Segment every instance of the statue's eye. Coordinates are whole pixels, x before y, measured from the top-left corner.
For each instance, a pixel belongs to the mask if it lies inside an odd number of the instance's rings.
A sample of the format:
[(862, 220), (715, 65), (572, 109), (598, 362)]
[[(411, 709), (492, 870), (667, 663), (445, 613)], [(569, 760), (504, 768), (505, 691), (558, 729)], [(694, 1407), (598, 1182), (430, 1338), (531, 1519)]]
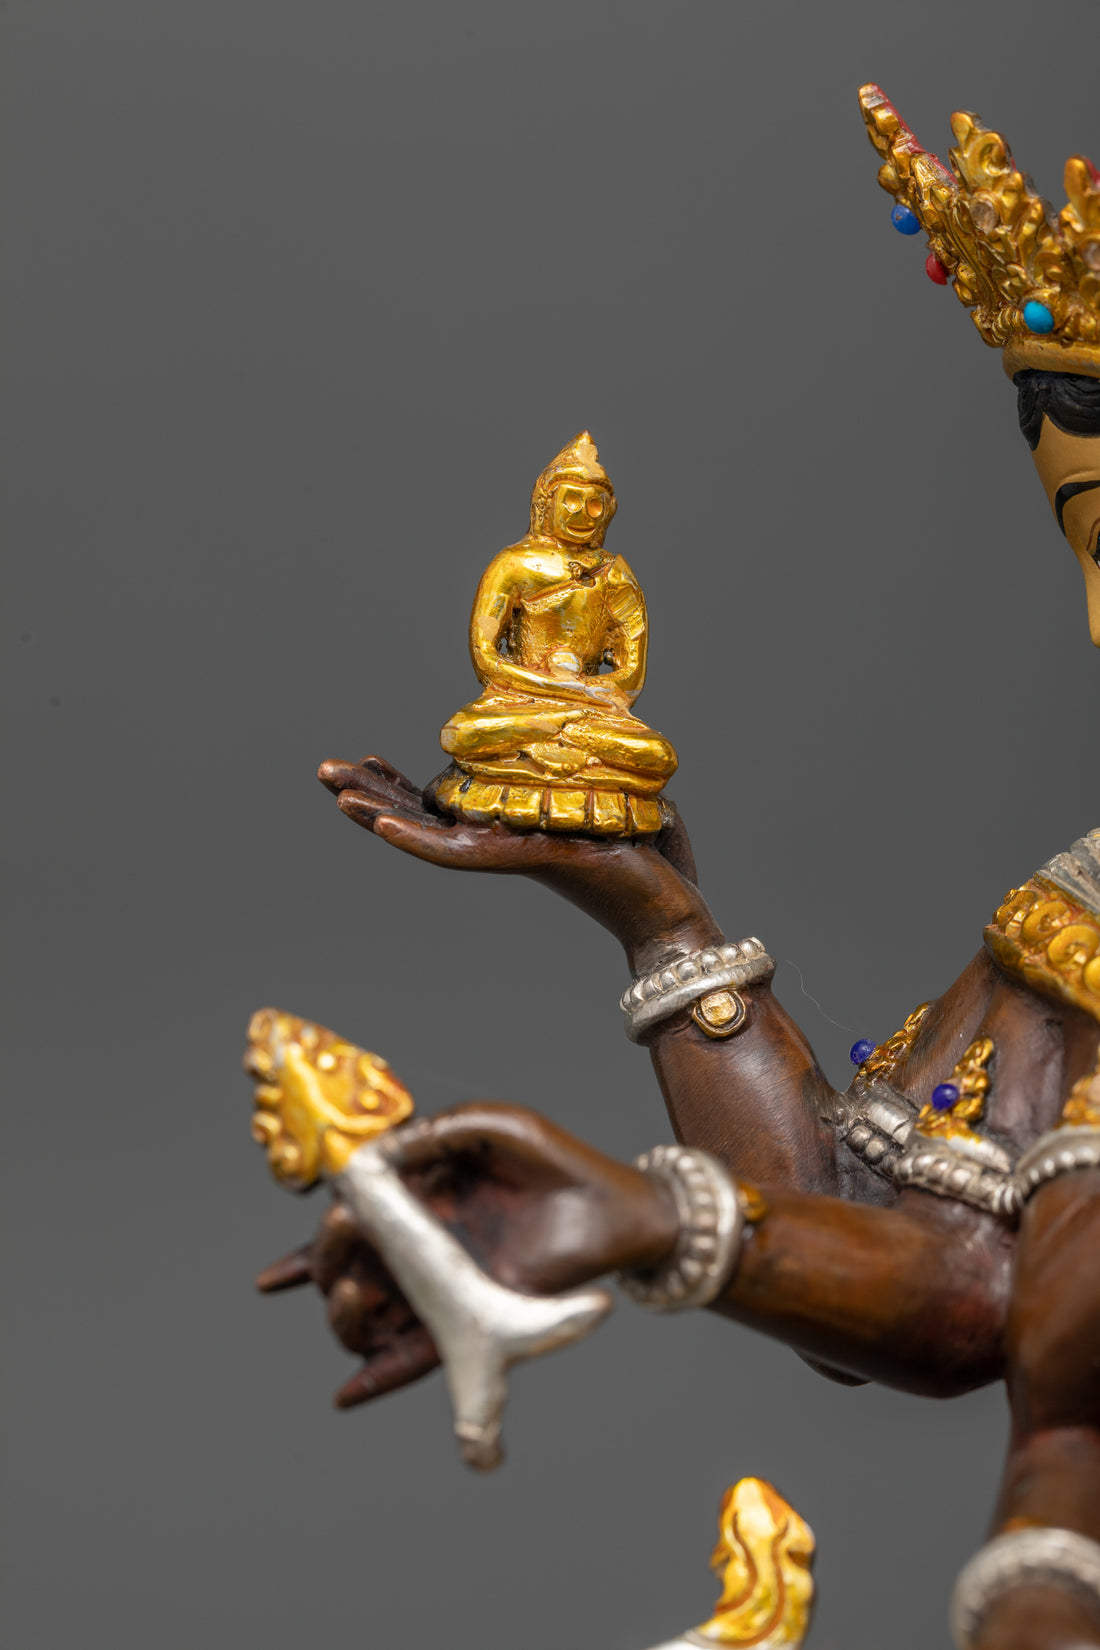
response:
[(604, 507), (603, 500), (597, 496), (588, 499), (585, 507), (588, 515), (592, 518), (597, 519), (603, 514)]

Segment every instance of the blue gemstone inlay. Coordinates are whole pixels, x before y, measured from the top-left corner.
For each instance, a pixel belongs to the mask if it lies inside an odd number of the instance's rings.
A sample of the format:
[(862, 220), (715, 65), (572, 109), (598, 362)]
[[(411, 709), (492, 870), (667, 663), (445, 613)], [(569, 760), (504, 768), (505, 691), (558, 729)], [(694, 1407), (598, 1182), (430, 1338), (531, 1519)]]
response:
[(1037, 300), (1030, 300), (1023, 306), (1023, 318), (1028, 329), (1034, 333), (1044, 334), (1052, 331), (1054, 327), (1054, 318), (1052, 313), (1046, 305)]
[(931, 1101), (933, 1108), (937, 1111), (948, 1111), (959, 1098), (959, 1089), (953, 1083), (944, 1083), (937, 1086), (933, 1091)]
[(913, 212), (899, 202), (893, 208), (891, 212), (891, 221), (896, 230), (905, 235), (913, 235), (919, 232), (921, 226), (919, 220)]
[(850, 1050), (850, 1059), (854, 1065), (859, 1066), (875, 1052), (876, 1044), (866, 1039), (859, 1039), (852, 1046)]

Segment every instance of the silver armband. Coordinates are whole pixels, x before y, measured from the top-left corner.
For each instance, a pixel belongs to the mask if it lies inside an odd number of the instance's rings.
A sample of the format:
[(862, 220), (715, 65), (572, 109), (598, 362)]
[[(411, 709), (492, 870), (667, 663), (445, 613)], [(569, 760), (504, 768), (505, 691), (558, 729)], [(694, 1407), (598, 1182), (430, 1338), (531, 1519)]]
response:
[(1055, 1527), (1035, 1527), (1008, 1532), (994, 1538), (970, 1560), (959, 1575), (953, 1592), (950, 1609), (951, 1630), (958, 1650), (969, 1650), (989, 1608), (1007, 1592), (1025, 1585), (1047, 1585), (1069, 1590), (1100, 1607), (1100, 1544), (1075, 1532)]
[(663, 1181), (672, 1191), (679, 1218), (679, 1234), (673, 1253), (654, 1271), (621, 1273), (617, 1280), (625, 1292), (639, 1304), (661, 1312), (705, 1306), (718, 1295), (730, 1277), (739, 1258), (746, 1215), (737, 1189), (725, 1168), (707, 1153), (677, 1145), (660, 1145), (636, 1160), (635, 1166), (650, 1177)]
[(1021, 1197), (1009, 1154), (989, 1139), (951, 1139), (926, 1136), (915, 1129), (909, 1137), (908, 1145), (893, 1167), (893, 1178), (899, 1187), (913, 1187), (965, 1203), (980, 1211), (1014, 1223), (1020, 1213)]
[[(707, 997), (723, 991), (735, 995), (738, 989), (770, 978), (776, 966), (759, 939), (751, 937), (740, 942), (725, 943), (695, 951), (662, 968), (635, 980), (621, 999), (620, 1006), (626, 1018), (627, 1035), (635, 1042), (652, 1025)], [(700, 1019), (701, 1028), (710, 1035), (726, 1036), (745, 1022), (745, 1010), (742, 1002), (739, 1013), (735, 1003), (726, 1020), (717, 1019), (710, 1030), (705, 1016)]]
[(1016, 1168), (1016, 1179), (1022, 1199), (1026, 1201), (1046, 1182), (1073, 1170), (1100, 1167), (1100, 1129), (1086, 1125), (1063, 1125), (1042, 1136), (1020, 1159)]

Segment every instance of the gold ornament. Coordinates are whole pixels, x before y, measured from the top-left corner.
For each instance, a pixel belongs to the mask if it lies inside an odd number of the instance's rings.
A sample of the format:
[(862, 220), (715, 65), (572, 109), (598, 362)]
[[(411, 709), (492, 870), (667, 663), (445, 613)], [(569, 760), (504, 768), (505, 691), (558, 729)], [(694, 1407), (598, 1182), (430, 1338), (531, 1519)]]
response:
[(925, 1136), (957, 1140), (962, 1139), (975, 1140), (979, 1138), (972, 1126), (981, 1119), (991, 1080), (988, 1068), (995, 1051), (993, 1039), (983, 1035), (972, 1042), (956, 1065), (948, 1081), (958, 1089), (959, 1097), (947, 1110), (937, 1110), (930, 1101), (921, 1108), (915, 1126)]
[(747, 1019), (747, 1012), (744, 1000), (738, 992), (729, 988), (706, 994), (691, 1009), (691, 1017), (708, 1038), (719, 1040), (729, 1037), (745, 1027)]
[(455, 765), (437, 789), (436, 800), (445, 811), (479, 823), (501, 821), (518, 828), (577, 831), (602, 836), (653, 835), (667, 820), (657, 796), (678, 764), (672, 745), (629, 712), (644, 683), (648, 628), (643, 594), (625, 560), (605, 554), (602, 539), (616, 508), (614, 491), (587, 430), (560, 452), (534, 484), (529, 535), (497, 556), (481, 580), (470, 621), (470, 657), (485, 692), (450, 718), (439, 738)]
[(296, 1191), (309, 1190), (321, 1176), (339, 1173), (357, 1147), (413, 1114), (413, 1099), (385, 1061), (314, 1023), (269, 1007), (254, 1014), (249, 1025), (244, 1068), (255, 1080), (252, 1137), (266, 1149), (269, 1166), (276, 1177)]
[(908, 1016), (901, 1029), (884, 1043), (876, 1047), (873, 1053), (859, 1066), (857, 1075), (867, 1081), (876, 1081), (890, 1082), (897, 1068), (907, 1056), (931, 1007), (931, 1002), (923, 1002)]
[(758, 1647), (763, 1650), (793, 1650), (802, 1644), (810, 1623), (814, 1592), (811, 1570), (816, 1541), (808, 1525), (772, 1486), (759, 1478), (744, 1478), (726, 1491), (719, 1516), (719, 1538), (710, 1562), (722, 1582), (722, 1593), (710, 1618), (687, 1636), (687, 1643)]
[[(950, 170), (921, 146), (877, 85), (862, 86), (859, 100), (871, 140), (884, 162), (877, 177), (881, 186), (919, 219), (933, 254), (953, 280), (956, 295), (970, 310), (985, 343), (1004, 349), (1003, 364), (1010, 376), (1027, 367), (1100, 376), (1100, 174), (1084, 156), (1071, 157), (1064, 170), (1068, 203), (1057, 216), (1015, 164), (1006, 140), (971, 113), (957, 112), (950, 119), (956, 146), (949, 151)], [(1027, 304), (1042, 305), (1050, 321), (1047, 331), (1032, 330), (1024, 316)]]
[(1008, 973), (1045, 994), (1066, 1000), (1100, 1020), (1100, 917), (1072, 900), (1054, 883), (1038, 875), (1019, 888), (1010, 890), (985, 931), (985, 943), (999, 965)]
[(1064, 1106), (1058, 1127), (1085, 1127), (1100, 1128), (1100, 1060), (1093, 1072), (1076, 1081)]

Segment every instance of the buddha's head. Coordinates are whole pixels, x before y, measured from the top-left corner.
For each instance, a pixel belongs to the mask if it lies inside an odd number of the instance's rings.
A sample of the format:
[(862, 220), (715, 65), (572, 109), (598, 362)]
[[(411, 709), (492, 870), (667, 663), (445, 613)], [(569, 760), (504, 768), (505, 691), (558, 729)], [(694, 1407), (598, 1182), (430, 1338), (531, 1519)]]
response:
[(550, 538), (567, 547), (598, 548), (602, 546), (606, 529), (616, 509), (614, 489), (599, 459), (598, 451), (588, 431), (583, 431), (557, 455), (537, 479), (532, 493), (531, 514), (531, 532), (536, 536)]
[(410, 1116), (414, 1101), (385, 1061), (312, 1022), (269, 1008), (255, 1013), (249, 1026), (245, 1068), (255, 1081), (252, 1137), (265, 1148), (273, 1174), (294, 1191), (308, 1191), (322, 1176), (338, 1174), (359, 1146)]
[(1040, 370), (1026, 370), (1015, 375), (1021, 428), (1030, 445), (1035, 465), (1059, 525), (1082, 568), (1086, 585), (1090, 632), (1094, 644), (1100, 648), (1100, 377)]

